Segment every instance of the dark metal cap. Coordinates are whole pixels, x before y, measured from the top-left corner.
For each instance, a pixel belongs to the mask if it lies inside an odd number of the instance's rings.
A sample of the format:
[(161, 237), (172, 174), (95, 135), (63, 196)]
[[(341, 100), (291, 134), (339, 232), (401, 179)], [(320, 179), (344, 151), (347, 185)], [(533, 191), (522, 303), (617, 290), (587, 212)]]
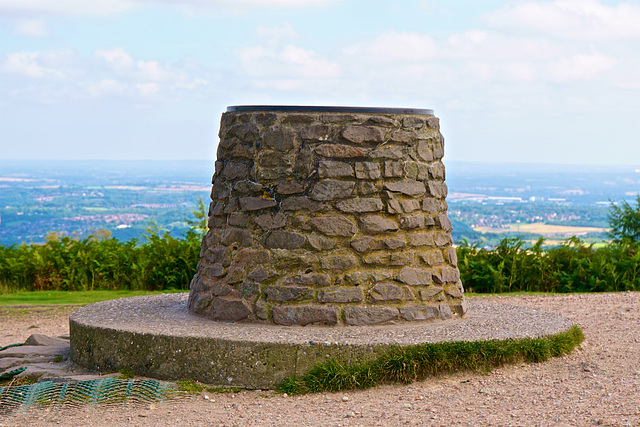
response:
[(402, 108), (366, 107), (330, 106), (306, 106), (284, 105), (240, 105), (238, 106), (227, 106), (227, 112), (257, 111), (284, 112), (321, 112), (344, 113), (368, 113), (391, 114), (405, 114), (428, 115), (433, 115), (434, 111), (430, 109)]

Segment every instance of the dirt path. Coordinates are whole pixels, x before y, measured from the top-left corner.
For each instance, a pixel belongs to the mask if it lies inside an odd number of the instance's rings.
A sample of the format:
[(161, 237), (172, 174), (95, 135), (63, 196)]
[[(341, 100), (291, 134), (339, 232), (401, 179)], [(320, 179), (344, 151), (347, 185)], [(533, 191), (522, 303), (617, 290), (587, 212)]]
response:
[[(298, 397), (286, 397), (266, 391), (246, 391), (235, 394), (212, 394), (209, 401), (201, 396), (154, 405), (115, 407), (87, 407), (75, 410), (58, 411), (47, 409), (14, 414), (0, 419), (0, 426), (79, 426), (312, 426), (477, 425), (533, 425), (554, 426), (625, 425), (640, 426), (640, 293), (617, 293), (543, 297), (535, 296), (492, 298), (493, 301), (544, 309), (565, 314), (582, 328), (586, 338), (580, 349), (565, 357), (538, 364), (503, 367), (488, 374), (463, 373), (432, 379), (409, 385), (388, 385), (369, 390), (334, 394), (325, 393)], [(60, 309), (37, 313), (8, 314), (0, 309), (0, 345), (23, 341), (32, 333), (63, 335), (68, 333), (67, 317), (70, 309)]]

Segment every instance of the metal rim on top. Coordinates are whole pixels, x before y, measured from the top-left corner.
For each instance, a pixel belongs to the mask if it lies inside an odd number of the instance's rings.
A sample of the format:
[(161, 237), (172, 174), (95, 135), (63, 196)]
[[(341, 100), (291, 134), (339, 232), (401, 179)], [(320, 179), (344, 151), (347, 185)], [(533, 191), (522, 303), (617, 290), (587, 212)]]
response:
[(237, 105), (237, 106), (227, 106), (227, 112), (258, 111), (285, 112), (322, 112), (345, 113), (370, 113), (393, 114), (406, 114), (433, 115), (434, 111), (430, 109), (404, 108), (368, 107), (331, 106), (309, 106), (287, 105)]

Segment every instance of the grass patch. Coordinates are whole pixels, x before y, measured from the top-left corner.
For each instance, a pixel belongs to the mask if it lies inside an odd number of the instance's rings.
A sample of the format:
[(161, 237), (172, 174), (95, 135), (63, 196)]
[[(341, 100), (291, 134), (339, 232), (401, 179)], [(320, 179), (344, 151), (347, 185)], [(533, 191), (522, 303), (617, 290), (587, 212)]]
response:
[(186, 292), (182, 290), (154, 291), (102, 290), (95, 290), (93, 291), (43, 291), (19, 292), (0, 295), (0, 306), (8, 306), (17, 305), (22, 306), (63, 305), (85, 305), (96, 302), (127, 297), (167, 293)]
[(119, 379), (130, 379), (134, 378), (134, 374), (129, 367), (126, 367), (117, 372), (121, 374), (120, 375), (118, 378)]
[(580, 327), (574, 326), (571, 329), (548, 337), (468, 342), (448, 342), (400, 347), (395, 348), (372, 361), (361, 363), (345, 363), (333, 359), (316, 365), (301, 378), (289, 378), (276, 386), (277, 391), (291, 395), (321, 392), (333, 392), (355, 389), (364, 389), (387, 383), (394, 383), (398, 382), (406, 384), (433, 376), (464, 370), (477, 371), (487, 371), (505, 364), (523, 362), (540, 362), (569, 353), (585, 339)]
[(198, 394), (207, 388), (207, 386), (197, 381), (190, 379), (186, 379), (188, 380), (178, 381), (177, 383), (179, 387), (179, 390), (184, 391), (190, 394)]

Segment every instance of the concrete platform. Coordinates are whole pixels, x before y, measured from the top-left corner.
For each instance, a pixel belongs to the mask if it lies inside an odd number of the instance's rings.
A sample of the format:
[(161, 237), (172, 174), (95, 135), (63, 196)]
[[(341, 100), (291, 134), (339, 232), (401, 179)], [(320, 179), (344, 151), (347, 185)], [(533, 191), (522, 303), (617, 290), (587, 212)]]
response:
[(269, 388), (289, 377), (303, 375), (315, 364), (330, 357), (351, 361), (370, 360), (394, 346), (451, 341), (501, 340), (517, 338), (550, 336), (567, 330), (573, 325), (567, 318), (559, 314), (528, 308), (471, 300), (469, 310), (463, 319), (419, 323), (409, 322), (392, 325), (359, 327), (285, 326), (215, 322), (193, 315), (187, 311), (187, 293), (134, 297), (95, 303), (75, 311), (70, 317), (71, 360), (84, 367), (100, 371), (117, 371), (128, 367), (135, 374), (165, 380), (193, 379), (209, 384), (255, 388)]

